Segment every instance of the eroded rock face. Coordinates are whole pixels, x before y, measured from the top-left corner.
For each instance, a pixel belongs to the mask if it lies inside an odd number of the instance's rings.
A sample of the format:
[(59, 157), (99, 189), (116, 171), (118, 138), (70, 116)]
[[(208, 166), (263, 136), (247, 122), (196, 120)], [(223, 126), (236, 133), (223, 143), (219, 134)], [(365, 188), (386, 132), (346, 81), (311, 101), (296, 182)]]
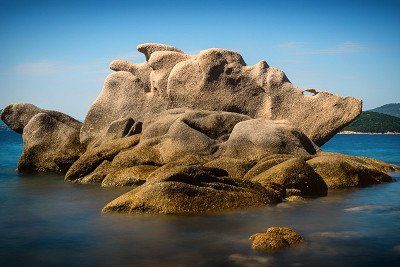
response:
[(107, 212), (140, 213), (192, 214), (197, 214), (246, 208), (267, 206), (269, 204), (280, 202), (283, 196), (273, 189), (263, 187), (259, 184), (248, 181), (228, 178), (226, 172), (220, 169), (210, 168), (195, 166), (189, 167), (177, 167), (159, 173), (145, 184), (121, 196), (106, 205), (102, 211)]
[(350, 97), (341, 97), (322, 91), (313, 96), (304, 95), (301, 90), (293, 86), (282, 71), (269, 66), (264, 60), (252, 66), (247, 66), (240, 54), (228, 50), (215, 48), (204, 50), (196, 55), (187, 55), (175, 47), (159, 44), (144, 44), (138, 46), (138, 50), (146, 55), (146, 62), (139, 64), (120, 60), (112, 62), (110, 68), (118, 72), (110, 75), (106, 80), (102, 92), (93, 104), (87, 115), (81, 134), (81, 142), (86, 144), (104, 136), (105, 128), (111, 122), (126, 117), (131, 117), (135, 120), (145, 121), (165, 110), (173, 108), (184, 108), (235, 112), (255, 118), (260, 117), (275, 120), (287, 120), (290, 124), (303, 132), (316, 144), (320, 146), (358, 116), (361, 112), (361, 101)]
[(325, 196), (327, 195), (328, 188), (323, 179), (315, 172), (311, 166), (306, 163), (303, 159), (296, 158), (294, 159), (290, 159), (274, 166), (252, 178), (251, 179), (252, 181), (256, 181), (262, 184), (268, 184), (272, 182), (279, 184), (283, 186), (287, 189), (295, 189), (300, 190), (302, 196), (310, 197)]
[[(83, 151), (83, 148), (79, 141), (79, 129), (72, 127), (65, 123), (46, 113), (38, 113), (32, 117), (23, 129), (23, 151), (18, 164), (18, 170), (23, 172), (32, 171), (37, 171), (42, 172), (47, 171), (66, 172), (69, 168), (80, 156)], [(21, 120), (22, 124), (25, 118)]]
[(279, 121), (260, 118), (258, 119), (246, 120), (235, 125), (227, 141), (222, 145), (223, 155), (228, 157), (241, 158), (251, 160), (260, 159), (264, 156), (274, 154), (310, 155), (315, 154), (318, 148), (308, 138), (305, 134), (294, 128), (286, 121)]
[(162, 113), (154, 119), (149, 121), (147, 126), (143, 131), (141, 141), (142, 145), (150, 144), (159, 151), (160, 155), (164, 162), (168, 162), (176, 160), (187, 155), (201, 155), (205, 156), (215, 154), (218, 150), (220, 145), (229, 135), (237, 123), (251, 118), (241, 114), (226, 112), (219, 112), (195, 110), (183, 109), (173, 109)]
[(258, 233), (251, 236), (250, 239), (252, 242), (252, 249), (262, 252), (274, 252), (291, 246), (300, 244), (300, 243), (304, 242), (303, 238), (297, 233), (291, 229), (287, 227), (269, 227), (266, 232), (262, 233)]

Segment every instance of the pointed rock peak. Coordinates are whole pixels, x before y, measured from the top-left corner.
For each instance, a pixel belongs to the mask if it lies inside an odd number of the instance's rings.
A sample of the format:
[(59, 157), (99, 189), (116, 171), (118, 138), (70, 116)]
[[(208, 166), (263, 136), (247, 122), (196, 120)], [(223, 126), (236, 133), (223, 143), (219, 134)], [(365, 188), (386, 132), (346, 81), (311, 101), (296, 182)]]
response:
[(150, 56), (153, 52), (160, 51), (174, 51), (183, 53), (183, 51), (182, 51), (177, 48), (176, 47), (162, 44), (154, 43), (145, 43), (137, 46), (137, 50), (145, 55), (147, 61), (150, 57)]

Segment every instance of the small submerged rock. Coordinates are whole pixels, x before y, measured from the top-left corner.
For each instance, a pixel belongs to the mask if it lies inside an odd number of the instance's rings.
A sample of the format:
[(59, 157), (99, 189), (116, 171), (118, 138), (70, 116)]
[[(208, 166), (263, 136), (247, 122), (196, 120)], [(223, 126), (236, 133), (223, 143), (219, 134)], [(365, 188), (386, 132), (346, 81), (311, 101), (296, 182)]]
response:
[(252, 242), (252, 248), (257, 251), (264, 252), (272, 252), (296, 245), (304, 242), (303, 238), (297, 233), (291, 229), (287, 227), (269, 227), (266, 232), (262, 233), (258, 233), (253, 235), (249, 238)]

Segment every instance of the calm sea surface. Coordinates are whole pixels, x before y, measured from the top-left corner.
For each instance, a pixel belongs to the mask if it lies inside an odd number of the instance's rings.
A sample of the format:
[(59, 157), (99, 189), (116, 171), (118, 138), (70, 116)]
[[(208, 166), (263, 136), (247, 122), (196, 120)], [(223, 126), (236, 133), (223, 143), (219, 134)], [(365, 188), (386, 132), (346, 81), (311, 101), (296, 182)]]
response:
[[(22, 149), (21, 137), (16, 133), (2, 131), (0, 135), (0, 266), (126, 266), (131, 265), (140, 266), (159, 265), (166, 266), (185, 265), (198, 266), (337, 266), (400, 266), (400, 183), (396, 182), (361, 189), (333, 192), (327, 197), (311, 200), (303, 204), (284, 203), (273, 207), (218, 215), (190, 217), (180, 216), (135, 216), (115, 214), (103, 214), (99, 211), (108, 202), (129, 189), (104, 189), (97, 186), (87, 186), (65, 183), (62, 176), (48, 175), (22, 176), (15, 172), (16, 164)], [(400, 165), (400, 135), (338, 135), (324, 146), (325, 150), (373, 157)], [(260, 254), (252, 251), (248, 237), (273, 225), (288, 226), (299, 232), (307, 241), (306, 245), (292, 248), (273, 254)], [(394, 175), (399, 181), (400, 175)]]

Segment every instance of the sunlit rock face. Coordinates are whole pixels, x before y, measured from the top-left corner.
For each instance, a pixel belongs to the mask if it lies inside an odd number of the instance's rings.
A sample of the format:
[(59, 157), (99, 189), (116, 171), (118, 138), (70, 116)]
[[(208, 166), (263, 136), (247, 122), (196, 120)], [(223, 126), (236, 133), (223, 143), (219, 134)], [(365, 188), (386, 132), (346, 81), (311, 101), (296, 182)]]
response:
[(118, 60), (112, 62), (110, 68), (116, 72), (107, 77), (102, 90), (90, 109), (84, 123), (81, 133), (81, 142), (87, 144), (97, 138), (101, 138), (105, 135), (108, 125), (113, 121), (128, 117), (145, 122), (165, 110), (173, 108), (185, 108), (205, 110), (235, 112), (255, 118), (261, 117), (273, 120), (286, 120), (305, 134), (318, 146), (322, 145), (360, 114), (362, 104), (360, 100), (350, 97), (340, 97), (327, 92), (313, 90), (314, 95), (304, 95), (303, 91), (293, 86), (285, 75), (283, 71), (269, 66), (264, 60), (252, 66), (247, 66), (241, 55), (236, 52), (218, 48), (204, 50), (195, 55), (189, 55), (174, 47), (160, 44), (144, 44), (137, 47), (139, 51), (145, 54), (147, 60), (142, 63), (136, 63)]
[[(361, 113), (361, 100), (349, 97), (342, 97), (312, 89), (305, 90), (309, 95), (292, 85), (284, 73), (263, 61), (248, 67), (239, 53), (222, 49), (207, 49), (196, 55), (189, 55), (174, 47), (160, 44), (141, 44), (137, 49), (146, 56), (146, 61), (141, 63), (118, 60), (112, 62), (110, 68), (116, 72), (107, 77), (102, 90), (90, 108), (83, 124), (67, 115), (60, 112), (41, 109), (31, 104), (19, 103), (5, 107), (1, 115), (2, 120), (15, 131), (23, 134), (24, 147), (18, 166), (18, 170), (40, 172), (53, 171), (66, 173), (65, 181), (83, 184), (96, 184), (106, 187), (129, 186), (132, 190), (109, 203), (102, 211), (108, 212), (194, 214), (216, 212), (238, 209), (262, 207), (283, 201), (325, 196), (332, 189), (364, 186), (391, 181), (388, 172), (400, 170), (398, 166), (387, 164), (376, 160), (323, 152), (319, 147)], [(266, 239), (262, 236), (259, 240), (263, 245)]]

